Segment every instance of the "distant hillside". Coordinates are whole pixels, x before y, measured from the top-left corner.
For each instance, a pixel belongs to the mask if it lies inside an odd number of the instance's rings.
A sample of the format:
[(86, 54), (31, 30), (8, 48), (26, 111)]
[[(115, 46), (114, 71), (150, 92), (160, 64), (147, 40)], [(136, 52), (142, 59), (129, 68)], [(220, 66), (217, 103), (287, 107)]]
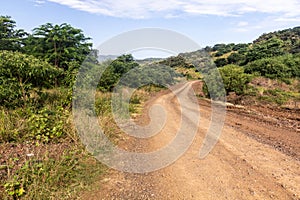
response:
[(209, 52), (213, 58), (217, 67), (221, 67), (230, 64), (234, 64), (244, 66), (251, 62), (267, 58), (272, 58), (278, 56), (282, 56), (290, 54), (300, 54), (300, 27), (292, 28), (263, 34), (258, 38), (251, 43), (246, 44), (236, 44), (232, 43), (228, 44), (217, 44), (212, 47), (206, 47), (205, 50)]
[[(298, 108), (298, 103), (294, 102), (300, 102), (300, 26), (294, 28), (263, 34), (251, 43), (244, 43), (236, 44), (232, 43), (226, 44), (217, 44), (212, 47), (208, 46), (203, 49), (194, 52), (182, 53), (177, 56), (169, 57), (159, 63), (170, 66), (189, 79), (202, 79), (203, 72), (210, 74), (209, 68), (205, 68), (210, 65), (212, 59), (218, 68), (223, 80), (224, 86), (229, 100), (233, 102), (250, 102), (254, 103), (261, 102), (263, 105), (267, 103), (274, 103), (278, 105), (283, 105), (290, 108), (290, 103), (293, 108)], [(195, 64), (199, 67), (197, 71), (194, 67)], [(214, 88), (214, 84), (209, 87)], [(206, 91), (206, 96), (210, 95)]]
[(279, 31), (272, 32), (270, 33), (266, 33), (262, 35), (257, 39), (253, 42), (254, 44), (264, 42), (262, 41), (266, 41), (272, 38), (277, 38), (283, 41), (285, 49), (290, 53), (300, 53), (300, 26), (298, 27), (292, 28)]
[(135, 61), (141, 65), (147, 65), (153, 63), (159, 62), (160, 61), (165, 59), (163, 58), (148, 58), (144, 59), (135, 59)]

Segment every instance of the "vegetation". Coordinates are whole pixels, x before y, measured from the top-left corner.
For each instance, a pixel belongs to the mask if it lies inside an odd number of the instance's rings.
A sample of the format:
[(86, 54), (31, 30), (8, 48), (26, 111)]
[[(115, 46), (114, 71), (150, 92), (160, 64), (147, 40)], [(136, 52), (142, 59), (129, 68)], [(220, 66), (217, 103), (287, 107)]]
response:
[[(104, 172), (105, 168), (101, 165), (97, 163), (94, 159), (81, 149), (73, 147), (75, 149), (69, 149), (68, 151), (62, 152), (60, 157), (52, 158), (47, 157), (47, 153), (44, 157), (31, 158), (26, 160), (22, 166), (15, 171), (13, 177), (9, 177), (7, 181), (4, 185), (4, 193), (2, 198), (13, 199), (66, 199), (75, 198), (74, 194), (80, 189), (84, 188), (96, 181), (99, 176)], [(17, 157), (9, 161), (9, 167), (14, 168), (18, 161)]]
[(244, 73), (244, 69), (243, 68), (236, 65), (227, 65), (219, 69), (220, 73), (221, 77), (222, 76), (225, 89), (228, 95), (230, 92), (234, 92), (238, 95), (244, 94), (246, 90), (248, 85), (246, 84), (250, 83), (252, 76), (248, 74)]
[(16, 51), (20, 51), (22, 46), (24, 42), (24, 37), (28, 35), (24, 30), (20, 29), (16, 29), (16, 22), (13, 20), (12, 20), (10, 16), (0, 16), (0, 50), (7, 50)]
[(62, 72), (59, 69), (52, 66), (46, 62), (38, 59), (32, 56), (17, 52), (8, 51), (2, 50), (0, 53), (0, 102), (2, 105), (11, 106), (23, 104), (29, 99), (30, 95), (34, 89), (49, 88), (54, 86), (58, 78)]
[(111, 91), (118, 82), (122, 76), (124, 74), (125, 74), (132, 69), (136, 68), (138, 65), (139, 64), (135, 62), (132, 55), (128, 54), (130, 55), (123, 55), (112, 61), (106, 68), (102, 75), (98, 86), (100, 90), (105, 91)]
[[(58, 25), (46, 24), (36, 28), (31, 35), (16, 28), (16, 23), (8, 16), (0, 16), (0, 152), (0, 199), (28, 199), (71, 198), (77, 190), (85, 188), (105, 170), (104, 166), (96, 161), (85, 151), (83, 146), (78, 141), (72, 121), (71, 112), (71, 88), (78, 68), (91, 50), (91, 45), (81, 31), (66, 24)], [(26, 156), (27, 150), (31, 151), (32, 155)], [(52, 150), (57, 147), (58, 152)], [(7, 146), (13, 144), (13, 148)]]
[[(230, 91), (238, 95), (253, 94), (254, 92), (258, 96), (257, 100), (267, 99), (269, 102), (281, 105), (291, 99), (296, 99), (295, 95), (289, 95), (287, 94), (289, 90), (296, 90), (297, 87), (291, 83), (296, 82), (300, 76), (299, 69), (300, 65), (299, 61), (300, 57), (299, 51), (300, 37), (300, 27), (295, 27), (295, 28), (264, 34), (257, 39), (253, 43), (245, 44), (217, 44), (212, 47), (206, 47), (205, 49), (212, 57), (222, 76), (225, 88), (228, 95)], [(258, 93), (259, 88), (248, 87), (253, 84), (251, 82), (251, 77), (260, 77), (260, 76), (271, 79), (285, 82), (290, 85), (288, 91), (284, 91), (278, 95), (274, 95), (274, 93), (266, 92), (263, 94)], [(281, 99), (280, 101), (270, 101), (274, 98)], [(258, 95), (263, 95), (262, 97)]]
[(84, 61), (85, 57), (91, 52), (91, 48), (92, 44), (87, 42), (90, 38), (85, 37), (81, 30), (73, 27), (71, 25), (64, 23), (60, 25), (55, 25), (48, 23), (37, 28), (33, 29), (33, 33), (26, 38), (25, 43), (24, 49), (26, 53), (33, 55), (38, 58), (45, 60), (55, 66), (59, 68), (63, 68), (64, 70), (68, 70), (68, 64), (71, 62), (76, 62), (80, 64)]
[[(298, 101), (298, 95), (291, 94), (290, 91), (297, 91), (297, 83), (300, 76), (299, 70), (300, 64), (299, 62), (300, 54), (298, 53), (300, 37), (300, 27), (264, 34), (252, 43), (231, 44), (217, 44), (211, 47), (208, 46), (204, 48), (212, 58), (216, 67), (219, 69), (227, 95), (234, 93), (240, 100), (244, 98), (250, 99), (254, 97), (256, 101), (262, 101), (282, 105), (291, 101)], [(208, 91), (208, 85), (204, 83), (203, 88), (206, 97), (219, 96), (221, 91), (217, 91), (220, 86), (218, 75), (214, 70), (210, 71), (210, 65), (204, 54), (199, 51), (183, 53), (175, 57), (171, 57), (159, 62), (162, 64), (167, 65), (175, 69), (181, 74), (189, 79), (195, 79), (206, 80), (203, 82), (208, 83), (210, 91)], [(253, 83), (252, 80), (257, 80), (256, 77), (262, 77), (276, 81), (285, 83), (289, 85), (281, 89), (284, 92), (274, 94), (266, 91), (270, 90), (268, 84), (264, 85), (265, 88), (263, 94), (259, 91), (263, 88), (257, 83)], [(203, 60), (194, 65), (194, 58)], [(195, 70), (195, 66), (201, 67)], [(194, 73), (200, 73), (196, 77)], [(281, 87), (280, 84), (276, 87)], [(277, 101), (272, 100), (277, 98)]]
[(218, 67), (224, 66), (228, 64), (235, 64), (243, 66), (250, 62), (265, 58), (269, 58), (282, 55), (299, 53), (300, 31), (300, 27), (296, 27), (292, 29), (288, 29), (271, 33), (264, 34), (252, 43), (246, 44), (232, 44), (234, 43), (226, 44), (217, 44), (212, 47), (206, 47), (205, 50), (209, 52), (213, 57)]
[[(16, 22), (8, 16), (0, 16), (0, 199), (42, 199), (73, 198), (80, 190), (85, 189), (100, 175), (107, 169), (85, 151), (78, 138), (72, 119), (72, 90), (77, 75), (84, 71), (90, 71), (89, 76), (84, 77), (84, 84), (95, 86), (96, 92), (95, 110), (101, 121), (106, 135), (116, 143), (122, 134), (113, 120), (111, 108), (111, 93), (114, 87), (119, 84), (129, 87), (142, 89), (136, 91), (128, 106), (131, 112), (139, 112), (139, 106), (151, 92), (160, 89), (154, 85), (168, 86), (184, 76), (189, 80), (204, 80), (210, 85), (204, 84), (204, 91), (207, 96), (218, 96), (221, 80), (217, 78), (218, 73), (221, 75), (227, 95), (234, 93), (239, 96), (254, 96), (262, 102), (270, 102), (282, 105), (291, 99), (295, 101), (300, 99), (300, 86), (299, 27), (294, 28), (263, 35), (251, 44), (217, 44), (212, 47), (204, 48), (212, 57), (219, 70), (214, 71), (209, 69), (212, 63), (202, 50), (190, 53), (184, 53), (146, 65), (137, 63), (131, 55), (124, 55), (104, 63), (98, 63), (98, 50), (93, 50), (89, 38), (84, 35), (82, 30), (75, 28), (68, 24), (54, 25), (49, 22), (34, 29), (32, 33), (27, 33), (23, 30), (16, 28)], [(272, 87), (272, 83), (283, 86), (279, 88)], [(199, 63), (194, 62), (195, 57), (200, 59)], [(102, 76), (98, 82), (99, 72)]]
[[(86, 188), (100, 175), (107, 169), (96, 161), (84, 148), (80, 143), (73, 123), (71, 111), (72, 95), (72, 89), (79, 70), (90, 70), (90, 76), (84, 79), (86, 85), (96, 84), (97, 90), (95, 109), (105, 133), (109, 137), (116, 143), (121, 133), (116, 124), (112, 123), (113, 119), (111, 108), (111, 91), (119, 82), (128, 87), (139, 87), (149, 83), (150, 87), (143, 87), (144, 92), (135, 92), (130, 102), (129, 109), (131, 113), (139, 111), (139, 105), (150, 92), (159, 84), (164, 85), (174, 83), (177, 73), (173, 70), (168, 70), (154, 66), (144, 67), (135, 62), (132, 55), (123, 55), (114, 60), (99, 64), (97, 50), (91, 49), (92, 44), (88, 42), (90, 38), (86, 37), (80, 29), (75, 28), (68, 24), (55, 25), (47, 23), (34, 29), (32, 33), (27, 33), (16, 28), (16, 23), (8, 16), (0, 16), (0, 152), (0, 199), (53, 199), (72, 198), (79, 191)], [(95, 82), (99, 73), (103, 73), (99, 83)], [(24, 152), (29, 151), (33, 153), (28, 155)], [(58, 152), (54, 152), (54, 148), (58, 148)], [(13, 145), (12, 149), (8, 145)]]
[(265, 58), (253, 61), (253, 62), (248, 63), (245, 67), (246, 74), (247, 73), (253, 73), (257, 72), (262, 76), (273, 79), (277, 79), (286, 80), (289, 78), (293, 78), (300, 77), (300, 56), (296, 54), (295, 55), (289, 54), (287, 54), (283, 56), (276, 56), (269, 58)]
[(252, 43), (261, 43), (262, 41), (266, 41), (270, 39), (271, 38), (277, 38), (284, 42), (283, 43), (282, 47), (284, 50), (286, 52), (294, 54), (296, 53), (300, 53), (300, 27), (297, 27), (293, 28), (277, 31), (269, 33), (266, 33), (262, 35)]

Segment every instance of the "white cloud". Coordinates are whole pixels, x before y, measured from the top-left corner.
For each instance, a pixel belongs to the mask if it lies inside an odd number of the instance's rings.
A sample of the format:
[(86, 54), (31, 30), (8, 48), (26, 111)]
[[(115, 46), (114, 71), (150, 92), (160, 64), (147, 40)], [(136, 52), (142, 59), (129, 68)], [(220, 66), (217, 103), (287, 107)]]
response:
[(279, 14), (291, 17), (299, 16), (300, 4), (299, 0), (225, 0), (221, 1), (217, 0), (165, 0), (161, 1), (155, 0), (46, 0), (48, 1), (68, 6), (72, 8), (92, 13), (95, 13), (110, 16), (128, 18), (143, 18), (164, 17), (188, 15), (207, 15), (230, 16), (241, 15), (247, 13), (251, 13), (256, 12), (272, 14)]
[(248, 32), (249, 30), (255, 28), (251, 26), (250, 26), (248, 22), (244, 21), (241, 21), (237, 23), (233, 29), (235, 32)]
[(298, 16), (290, 17), (286, 15), (282, 15), (278, 14), (280, 15), (272, 15), (261, 18), (257, 21), (248, 22), (242, 21), (235, 23), (231, 23), (232, 27), (229, 29), (234, 32), (242, 33), (259, 32), (257, 33), (265, 32), (269, 32), (277, 30), (284, 29), (296, 26), (299, 26), (300, 18), (300, 16)]
[(46, 1), (44, 0), (34, 0), (35, 5), (34, 3), (35, 6), (40, 6), (46, 3)]

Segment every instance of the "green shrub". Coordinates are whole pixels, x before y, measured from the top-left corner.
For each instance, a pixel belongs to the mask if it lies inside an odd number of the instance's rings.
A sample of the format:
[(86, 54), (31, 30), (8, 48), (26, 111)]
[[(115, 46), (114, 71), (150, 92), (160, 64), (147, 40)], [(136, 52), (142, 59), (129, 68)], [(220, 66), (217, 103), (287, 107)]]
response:
[(300, 75), (300, 61), (299, 56), (295, 55), (295, 56), (291, 55), (287, 55), (274, 57), (272, 58), (266, 58), (254, 61), (250, 63), (248, 63), (245, 67), (245, 72), (248, 73), (253, 73), (257, 72), (261, 75), (267, 77), (267, 78), (285, 80), (294, 77), (299, 77)]
[(223, 58), (219, 58), (214, 61), (217, 67), (221, 67), (227, 65), (228, 64), (227, 59)]
[(268, 58), (277, 56), (285, 54), (285, 52), (283, 48), (284, 44), (284, 42), (279, 38), (277, 38), (276, 36), (262, 41), (253, 44), (253, 45), (246, 54), (246, 63), (265, 58)]
[(245, 60), (245, 55), (244, 55), (240, 53), (233, 53), (229, 55), (227, 59), (228, 60), (228, 64), (235, 64), (239, 65), (243, 63)]
[(46, 143), (54, 139), (58, 139), (64, 135), (64, 131), (63, 127), (67, 117), (66, 115), (66, 111), (61, 107), (60, 107), (55, 111), (53, 111), (46, 108), (44, 108), (36, 113), (32, 113), (28, 120), (28, 125), (29, 137), (36, 140)]
[(57, 76), (62, 72), (58, 69), (45, 62), (40, 60), (32, 56), (31, 56), (17, 52), (4, 51), (0, 51), (0, 104), (7, 106), (14, 106), (16, 103), (25, 102), (29, 99), (30, 91), (35, 87), (41, 88), (42, 87), (51, 87), (55, 85)]
[(236, 65), (227, 65), (219, 69), (220, 73), (223, 79), (224, 86), (227, 94), (229, 94), (229, 92), (234, 92), (238, 95), (244, 94), (244, 93), (247, 88), (247, 84), (251, 81), (252, 77), (251, 75), (247, 74), (244, 73), (244, 69), (243, 68)]
[(266, 101), (270, 103), (276, 103), (278, 105), (282, 105), (288, 101), (294, 99), (294, 100), (299, 98), (299, 93), (288, 92), (278, 89), (269, 89), (264, 91), (262, 96), (259, 97), (260, 100), (262, 100)]
[(5, 142), (9, 142), (30, 140), (45, 143), (52, 141), (56, 143), (60, 137), (65, 137), (70, 130), (72, 126), (68, 120), (70, 116), (70, 112), (62, 107), (52, 108), (51, 109), (44, 107), (40, 109), (34, 109), (30, 107), (25, 109), (21, 108), (13, 110), (11, 110), (4, 108), (0, 109), (0, 143)]

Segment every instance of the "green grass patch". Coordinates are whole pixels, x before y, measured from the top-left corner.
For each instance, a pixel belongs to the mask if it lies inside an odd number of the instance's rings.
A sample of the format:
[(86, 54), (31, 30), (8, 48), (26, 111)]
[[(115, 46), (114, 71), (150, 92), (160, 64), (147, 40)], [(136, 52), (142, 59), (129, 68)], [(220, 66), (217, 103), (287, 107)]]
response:
[(281, 106), (282, 105), (286, 103), (290, 100), (295, 100), (300, 99), (300, 93), (294, 92), (289, 92), (278, 89), (269, 90), (271, 89), (267, 90), (265, 90), (263, 91), (263, 95), (259, 96), (258, 99), (264, 101), (271, 103), (274, 103)]

